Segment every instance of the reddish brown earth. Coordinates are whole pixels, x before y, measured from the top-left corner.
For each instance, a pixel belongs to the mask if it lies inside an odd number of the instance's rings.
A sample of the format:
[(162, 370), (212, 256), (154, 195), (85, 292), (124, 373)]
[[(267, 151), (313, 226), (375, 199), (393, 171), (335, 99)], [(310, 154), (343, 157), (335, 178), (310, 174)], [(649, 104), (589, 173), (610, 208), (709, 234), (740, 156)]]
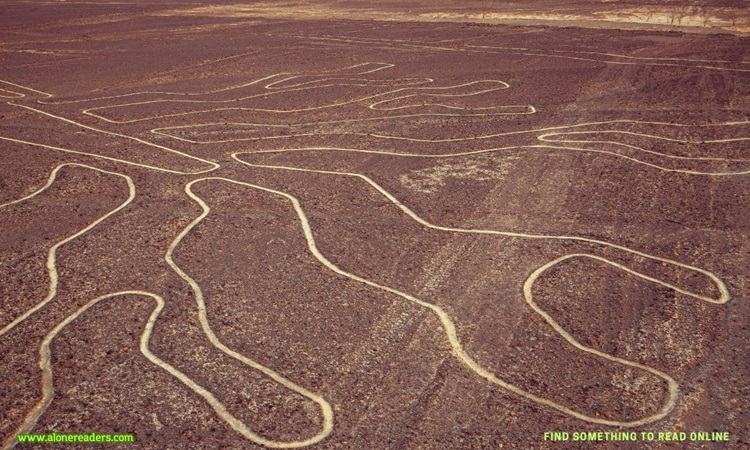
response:
[[(635, 8), (656, 8), (656, 2), (576, 2), (576, 9), (553, 2), (461, 2), (462, 6), (397, 2), (375, 8), (363, 1), (257, 3), (3, 3), (0, 7), (0, 321), (0, 432), (8, 449), (19, 429), (41, 433), (134, 433), (137, 448), (264, 448), (236, 428), (280, 444), (314, 440), (309, 449), (740, 449), (749, 447), (750, 317), (750, 40), (741, 33), (742, 2), (715, 2), (700, 11), (725, 21), (687, 27), (587, 20)], [(545, 442), (545, 431), (729, 432), (729, 442)], [(39, 352), (49, 343), (53, 392), (44, 406)], [(195, 386), (209, 392), (226, 413), (217, 412)], [(307, 395), (275, 381), (269, 370), (300, 387)], [(331, 406), (333, 427), (326, 431), (323, 404)], [(531, 11), (543, 19), (499, 17)], [(40, 412), (34, 424), (26, 416), (36, 408)], [(93, 299), (109, 296), (74, 315)]]

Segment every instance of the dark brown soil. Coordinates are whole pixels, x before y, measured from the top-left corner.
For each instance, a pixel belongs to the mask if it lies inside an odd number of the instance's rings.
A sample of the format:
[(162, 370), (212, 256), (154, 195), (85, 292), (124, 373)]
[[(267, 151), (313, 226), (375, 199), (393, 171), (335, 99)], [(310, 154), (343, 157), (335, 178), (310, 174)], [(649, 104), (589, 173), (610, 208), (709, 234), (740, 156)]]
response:
[[(107, 294), (135, 290), (160, 295), (166, 303), (153, 328), (149, 351), (206, 389), (252, 431), (269, 440), (300, 442), (321, 431), (319, 405), (215, 347), (201, 327), (195, 290), (165, 259), (170, 246), (203, 211), (185, 186), (211, 210), (174, 248), (174, 263), (200, 286), (210, 327), (225, 346), (324, 398), (334, 408), (333, 432), (310, 449), (739, 449), (749, 447), (750, 267), (750, 38), (718, 30), (597, 28), (585, 23), (461, 19), (460, 15), (481, 14), (488, 3), (493, 13), (604, 14), (607, 2), (567, 2), (461, 2), (463, 6), (397, 2), (376, 8), (363, 1), (232, 4), (134, 2), (108, 4), (3, 2), (0, 17), (0, 205), (31, 195), (26, 201), (0, 207), (0, 328), (49, 296), (49, 250), (125, 203), (123, 209), (56, 249), (57, 292), (50, 302), (0, 337), (0, 429), (3, 439), (13, 436), (42, 396), (39, 352), (46, 335), (90, 300)], [(140, 352), (140, 339), (156, 304), (148, 296), (122, 294), (91, 307), (58, 333), (51, 345), (54, 397), (32, 431), (40, 433), (134, 433), (137, 448), (263, 448), (232, 429), (203, 398)], [(580, 254), (551, 267), (532, 286), (533, 300), (580, 345), (664, 372), (679, 384), (675, 407), (661, 420), (631, 428), (590, 423), (492, 384), (457, 356), (434, 309), (405, 299), (408, 295), (446, 312), (464, 351), (481, 367), (522, 390), (594, 418), (628, 422), (657, 414), (669, 395), (666, 382), (654, 374), (577, 349), (525, 302), (523, 284), (536, 269), (560, 257)], [(545, 442), (546, 431), (729, 432), (731, 442)], [(298, 199), (321, 255), (341, 272), (333, 271), (310, 251), (297, 210), (284, 193)], [(730, 301), (719, 305), (689, 295), (718, 299), (721, 293), (712, 278), (685, 265), (715, 274), (728, 288)], [(726, 20), (740, 4), (727, 1), (710, 5)], [(426, 222), (420, 223), (377, 189), (377, 185)], [(628, 1), (617, 8), (656, 7), (656, 3)], [(63, 163), (52, 186), (34, 195)], [(125, 176), (133, 180), (135, 195), (131, 203)], [(541, 239), (476, 230), (554, 237)]]

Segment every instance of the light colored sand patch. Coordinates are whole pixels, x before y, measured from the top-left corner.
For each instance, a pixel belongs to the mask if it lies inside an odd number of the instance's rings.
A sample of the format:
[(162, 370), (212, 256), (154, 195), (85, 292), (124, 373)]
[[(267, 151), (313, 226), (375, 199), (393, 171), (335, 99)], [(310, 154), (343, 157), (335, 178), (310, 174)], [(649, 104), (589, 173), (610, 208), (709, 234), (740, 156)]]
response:
[(675, 27), (690, 27), (713, 28), (737, 32), (747, 32), (750, 27), (750, 15), (738, 9), (720, 8), (703, 9), (686, 7), (681, 8), (664, 6), (663, 7), (615, 10), (585, 14), (524, 13), (507, 12), (503, 13), (471, 13), (467, 14), (443, 12), (419, 14), (423, 18), (445, 20), (454, 20), (458, 19), (480, 21), (543, 21), (552, 23), (557, 22), (578, 22), (579, 26), (584, 26), (588, 23), (598, 21), (634, 25), (659, 25)]
[(279, 18), (301, 20), (322, 20), (339, 19), (393, 21), (440, 21), (513, 23), (518, 21), (535, 22), (544, 22), (549, 25), (596, 27), (606, 24), (632, 27), (645, 26), (681, 27), (686, 31), (706, 31), (714, 29), (743, 33), (750, 30), (749, 17), (745, 8), (729, 8), (685, 6), (681, 7), (669, 6), (617, 9), (614, 4), (609, 11), (582, 11), (578, 13), (563, 13), (531, 11), (527, 9), (501, 12), (481, 11), (452, 12), (435, 10), (430, 12), (415, 13), (406, 9), (398, 10), (379, 9), (375, 7), (365, 8), (349, 8), (333, 4), (319, 4), (259, 2), (251, 4), (218, 5), (179, 9), (156, 13), (160, 15), (190, 15), (246, 18), (254, 17)]
[(486, 181), (495, 180), (502, 180), (507, 173), (511, 160), (519, 158), (514, 157), (492, 162), (490, 165), (487, 161), (469, 161), (441, 164), (429, 168), (412, 171), (399, 177), (401, 184), (410, 189), (422, 193), (434, 193), (444, 186), (448, 180)]

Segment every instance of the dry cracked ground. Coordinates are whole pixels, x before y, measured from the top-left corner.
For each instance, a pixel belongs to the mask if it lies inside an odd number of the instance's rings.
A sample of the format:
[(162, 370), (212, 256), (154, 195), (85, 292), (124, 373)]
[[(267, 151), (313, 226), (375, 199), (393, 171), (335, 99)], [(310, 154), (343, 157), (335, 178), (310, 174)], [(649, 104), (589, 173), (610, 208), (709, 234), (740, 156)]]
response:
[[(740, 449), (749, 447), (750, 297), (750, 52), (748, 2), (542, 1), (350, 2), (3, 2), (0, 9), (0, 423), (3, 448), (14, 448), (17, 433), (133, 433), (137, 442), (121, 448), (508, 449)], [(573, 432), (611, 433), (639, 439), (574, 442)], [(647, 440), (648, 432), (660, 433), (686, 433), (685, 441)], [(545, 432), (569, 433), (568, 440), (550, 440)]]

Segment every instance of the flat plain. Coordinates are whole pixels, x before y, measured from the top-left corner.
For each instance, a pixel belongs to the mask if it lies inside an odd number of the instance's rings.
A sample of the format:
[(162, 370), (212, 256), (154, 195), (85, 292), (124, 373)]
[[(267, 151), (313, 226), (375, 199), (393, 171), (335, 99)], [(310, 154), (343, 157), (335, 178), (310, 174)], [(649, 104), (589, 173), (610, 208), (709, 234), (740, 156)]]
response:
[[(750, 45), (742, 2), (717, 2), (714, 9), (642, 2), (575, 2), (534, 1), (524, 2), (336, 2), (3, 2), (0, 9), (0, 424), (3, 448), (13, 448), (17, 433), (134, 433), (138, 448), (493, 449), (662, 449), (747, 448), (750, 444), (750, 325)], [(582, 442), (544, 440), (550, 432), (729, 432), (729, 442)]]

